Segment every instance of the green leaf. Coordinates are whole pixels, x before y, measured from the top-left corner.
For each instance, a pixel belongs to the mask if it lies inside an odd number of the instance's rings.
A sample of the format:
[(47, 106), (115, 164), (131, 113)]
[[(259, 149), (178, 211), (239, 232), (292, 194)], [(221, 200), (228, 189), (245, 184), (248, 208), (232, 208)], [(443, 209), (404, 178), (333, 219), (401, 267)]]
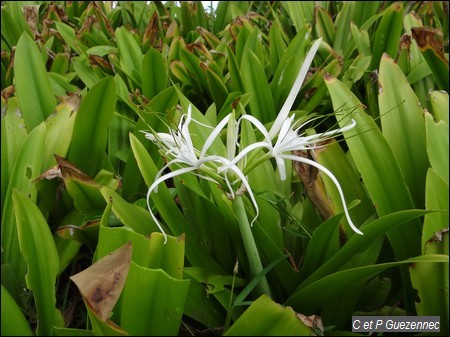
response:
[(424, 250), (426, 243), (439, 231), (449, 227), (449, 184), (440, 177), (433, 168), (430, 168), (427, 175), (425, 197), (426, 195), (426, 210), (436, 210), (436, 212), (430, 213), (425, 215), (422, 233), (422, 251)]
[(106, 186), (101, 186), (100, 191), (107, 202), (112, 204), (112, 209), (114, 213), (123, 224), (128, 227), (141, 234), (146, 235), (159, 230), (154, 222), (150, 216), (149, 212), (141, 207), (131, 204), (127, 202), (116, 192), (112, 189)]
[(448, 263), (448, 256), (441, 254), (431, 254), (429, 255), (424, 255), (400, 261), (366, 266), (339, 271), (328, 276), (321, 278), (298, 291), (289, 298), (285, 305), (292, 305), (296, 310), (300, 310), (308, 314), (313, 313), (326, 303), (338, 295), (341, 291), (349, 289), (359, 282), (365, 281), (384, 271), (386, 269), (402, 265), (408, 265), (412, 263)]
[(243, 93), (245, 89), (244, 90), (244, 85), (241, 74), (238, 61), (234, 53), (228, 45), (227, 46), (227, 50), (228, 66), (230, 74), (231, 80), (231, 90), (236, 92), (240, 92)]
[(449, 96), (447, 92), (443, 91), (432, 91), (429, 95), (429, 96), (431, 103), (432, 110), (436, 120), (438, 121), (442, 120), (448, 125), (450, 124), (449, 119)]
[(73, 28), (66, 24), (62, 22), (55, 22), (56, 27), (59, 33), (60, 33), (64, 40), (67, 44), (69, 46), (76, 52), (77, 52), (79, 56), (84, 55), (87, 48), (76, 36), (75, 31)]
[(16, 215), (18, 236), (21, 250), (28, 265), (28, 272), (26, 276), (27, 286), (33, 292), (38, 318), (37, 335), (52, 335), (52, 326), (64, 326), (64, 322), (60, 312), (55, 307), (56, 302), (55, 291), (55, 287), (56, 277), (60, 270), (58, 253), (55, 246), (51, 232), (47, 223), (39, 209), (26, 195), (14, 189), (12, 196)]
[(216, 105), (218, 110), (221, 110), (228, 96), (228, 92), (223, 79), (221, 78), (214, 72), (208, 67), (206, 69), (206, 78), (209, 92), (214, 101)]
[(303, 29), (304, 26), (313, 21), (314, 15), (314, 10), (315, 4), (312, 2), (304, 2), (288, 1), (283, 3), (284, 8), (285, 7), (288, 14), (291, 18), (298, 34)]
[(143, 75), (142, 78), (142, 90), (144, 95), (149, 99), (151, 99), (165, 89), (166, 89), (168, 82), (168, 78), (166, 66), (163, 59), (162, 54), (154, 48), (150, 48), (146, 54), (143, 59), (142, 70)]
[(242, 79), (246, 93), (252, 94), (249, 104), (250, 111), (253, 116), (259, 119), (263, 124), (274, 120), (276, 116), (275, 107), (270, 89), (263, 66), (255, 54), (250, 50), (245, 49), (241, 65), (241, 73)]
[(424, 112), (418, 99), (399, 66), (395, 64), (392, 58), (384, 54), (381, 60), (379, 74), (379, 107), (381, 118), (381, 125), (383, 134), (391, 148), (402, 172), (404, 179), (414, 201), (416, 208), (424, 208), (424, 201), (425, 178), (429, 165), (426, 152), (425, 129), (423, 118)]
[[(352, 201), (357, 200), (361, 202), (348, 210), (352, 219), (357, 226), (362, 224), (375, 214), (375, 209), (364, 187), (342, 148), (337, 141), (329, 142), (325, 147), (319, 148), (314, 150), (315, 157), (318, 162), (330, 170), (335, 176), (339, 182), (344, 193), (348, 207)], [(325, 175), (321, 175), (324, 184), (333, 209), (336, 213), (340, 213), (344, 211), (340, 195), (334, 183)], [(344, 218), (340, 220), (344, 227), (348, 237), (354, 233), (350, 228), (346, 219)]]
[(264, 295), (257, 299), (223, 335), (227, 336), (307, 336), (313, 334), (312, 328), (303, 323), (296, 312), (291, 308), (282, 306), (271, 299), (268, 296)]
[(126, 227), (107, 227), (103, 225), (100, 227), (99, 238), (99, 244), (97, 245), (96, 254), (97, 259), (107, 255), (111, 251), (116, 249), (131, 241), (133, 246), (132, 260), (140, 266), (151, 269), (163, 269), (169, 276), (182, 281), (183, 276), (185, 240), (183, 235), (179, 237), (168, 237), (167, 243), (164, 243), (164, 237), (161, 233), (155, 232), (148, 236), (144, 236), (133, 231)]
[[(176, 335), (180, 325), (186, 296), (189, 288), (189, 281), (182, 279), (184, 263), (184, 236), (178, 238), (170, 237), (165, 245), (163, 235), (159, 233), (154, 233), (148, 237), (137, 234), (127, 228), (111, 228), (102, 226), (100, 230), (99, 241), (96, 252), (96, 259), (100, 259), (119, 247), (130, 241), (132, 242), (132, 252), (130, 268), (126, 282), (119, 301), (115, 307), (112, 319), (131, 335)], [(142, 313), (150, 313), (146, 319), (142, 320)], [(143, 292), (143, 288), (149, 290)]]
[(141, 87), (142, 69), (142, 65), (143, 57), (142, 52), (138, 43), (134, 38), (131, 32), (124, 26), (123, 26), (116, 29), (115, 35), (118, 51), (119, 49), (120, 61), (120, 65), (122, 69), (127, 75), (134, 83), (137, 87)]
[(14, 61), (15, 79), (16, 93), (19, 104), (25, 123), (26, 128), (29, 132), (41, 122), (45, 120), (54, 110), (56, 106), (56, 102), (47, 72), (39, 50), (34, 41), (25, 33), (23, 33), (17, 44)]
[(16, 46), (19, 39), (22, 33), (22, 29), (20, 27), (19, 22), (14, 21), (11, 15), (6, 7), (1, 9), (1, 32), (2, 38), (8, 46), (10, 51), (13, 46)]
[[(334, 78), (326, 77), (325, 81), (329, 91), (340, 127), (344, 127), (352, 117), (356, 122), (356, 127), (343, 134), (352, 157), (363, 179), (365, 185), (379, 216), (381, 216), (405, 209), (413, 209), (414, 205), (400, 169), (390, 147), (371, 117), (364, 112), (361, 103), (351, 91), (341, 82)], [(420, 252), (420, 224), (416, 219), (402, 228), (396, 228), (388, 232), (388, 238), (398, 259), (405, 259), (412, 256), (417, 256)]]
[[(448, 334), (449, 328), (449, 263), (412, 263), (409, 267), (413, 287), (418, 291), (416, 302), (417, 315), (424, 316), (441, 316), (441, 326), (440, 335), (444, 335)], [(425, 256), (435, 256), (440, 253), (448, 258), (449, 252), (449, 233), (448, 229), (436, 232), (434, 236), (425, 244), (424, 252)]]
[(344, 268), (356, 253), (361, 253), (370, 246), (371, 243), (375, 243), (377, 238), (378, 238), (393, 228), (401, 227), (402, 224), (422, 216), (427, 213), (426, 211), (416, 210), (406, 210), (387, 215), (362, 226), (361, 230), (365, 235), (353, 235), (341, 249), (337, 253), (318, 268), (302, 282), (298, 289), (302, 289), (314, 282), (342, 268)]
[[(319, 6), (315, 8), (316, 26), (318, 33), (317, 35), (322, 37), (325, 42), (330, 45), (333, 45), (334, 39), (336, 33), (334, 24), (330, 14), (322, 7)], [(337, 52), (341, 52), (340, 48), (336, 48)], [(342, 16), (342, 11), (338, 13)], [(346, 5), (343, 9), (347, 7)]]
[(5, 113), (1, 118), (1, 150), (2, 154), (1, 167), (1, 205), (2, 211), (5, 201), (6, 193), (15, 162), (19, 154), (20, 149), (28, 134), (24, 126), (24, 122), (19, 109), (16, 97), (12, 97), (6, 102), (5, 107), (2, 99), (2, 109)]
[(91, 88), (103, 78), (103, 76), (99, 76), (99, 74), (93, 71), (91, 67), (87, 64), (86, 60), (83, 59), (79, 57), (75, 57), (73, 60), (73, 67), (77, 74), (77, 75), (86, 86), (86, 87), (90, 89)]
[(115, 108), (116, 98), (116, 89), (114, 80), (109, 77), (98, 82), (86, 95), (81, 104), (77, 114), (73, 131), (72, 142), (69, 154), (69, 160), (82, 171), (92, 177), (102, 168), (107, 142), (107, 132), (109, 123)]
[(365, 30), (359, 30), (357, 26), (355, 24), (351, 23), (350, 24), (350, 25), (352, 37), (360, 54), (367, 57), (371, 56), (370, 43), (368, 32)]
[(67, 155), (72, 139), (73, 129), (78, 108), (78, 98), (75, 98), (74, 103), (67, 101), (62, 103), (56, 107), (56, 111), (46, 121), (46, 140), (45, 151), (43, 157), (42, 169), (45, 170), (56, 164), (54, 154), (64, 157)]
[(5, 202), (2, 213), (2, 220), (1, 224), (2, 230), (1, 234), (3, 254), (3, 261), (10, 263), (15, 272), (20, 283), (24, 282), (24, 278), (26, 271), (26, 266), (19, 248), (16, 220), (14, 214), (14, 207), (12, 201), (13, 190), (17, 190), (30, 196), (34, 201), (38, 192), (32, 181), (40, 175), (45, 142), (45, 124), (42, 123), (31, 131), (22, 146), (16, 160), (10, 179), (6, 193)]
[[(7, 315), (3, 314), (1, 316), (1, 336), (33, 336), (33, 333), (25, 317), (20, 308), (15, 301), (8, 291), (2, 284), (1, 287), (1, 309), (2, 313), (8, 313)], [(2, 12), (3, 15), (3, 9)]]
[[(178, 334), (184, 310), (184, 306), (189, 288), (189, 280), (179, 280), (171, 277), (161, 269), (149, 269), (138, 265), (132, 260), (127, 281), (122, 293), (122, 310), (118, 313), (121, 327), (127, 331), (130, 335), (137, 335), (174, 336)], [(145, 319), (141, 318), (143, 313), (145, 313)]]
[(309, 30), (305, 27), (291, 40), (287, 48), (283, 53), (279, 61), (276, 65), (276, 69), (270, 84), (270, 86), (274, 102), (276, 111), (279, 111), (284, 103), (292, 87), (305, 58), (306, 53), (306, 49), (310, 41), (309, 37)]
[(378, 68), (383, 53), (386, 53), (393, 58), (395, 58), (397, 54), (399, 42), (403, 26), (404, 8), (402, 2), (395, 2), (388, 7), (383, 13), (380, 23), (374, 35), (374, 41), (372, 47), (372, 61), (370, 67), (373, 70)]
[(442, 120), (437, 123), (434, 122), (432, 116), (427, 112), (425, 116), (426, 138), (426, 143), (428, 156), (431, 166), (440, 177), (448, 184), (449, 182), (449, 126)]

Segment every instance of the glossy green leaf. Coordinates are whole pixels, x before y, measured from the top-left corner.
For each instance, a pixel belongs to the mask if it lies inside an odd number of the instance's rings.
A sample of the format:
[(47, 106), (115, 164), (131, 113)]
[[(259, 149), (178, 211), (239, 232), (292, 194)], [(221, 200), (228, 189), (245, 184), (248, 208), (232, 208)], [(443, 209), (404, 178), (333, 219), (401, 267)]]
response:
[(4, 104), (2, 99), (2, 110), (4, 109), (5, 113), (1, 118), (1, 150), (2, 154), (1, 167), (1, 205), (2, 209), (5, 202), (6, 193), (15, 162), (19, 153), (21, 147), (27, 136), (27, 132), (24, 126), (24, 122), (20, 112), (16, 98), (12, 97)]
[(14, 190), (12, 195), (17, 223), (18, 236), (21, 250), (28, 266), (28, 272), (26, 276), (27, 287), (34, 292), (33, 293), (39, 320), (37, 328), (37, 335), (52, 335), (52, 326), (63, 326), (64, 322), (60, 312), (55, 308), (56, 302), (55, 286), (56, 276), (60, 270), (58, 253), (55, 246), (48, 224), (37, 207), (26, 195), (21, 192)]
[(111, 251), (114, 250), (132, 240), (133, 247), (132, 260), (140, 266), (152, 269), (163, 269), (169, 276), (179, 280), (183, 279), (184, 257), (185, 240), (183, 235), (177, 238), (173, 237), (168, 237), (167, 243), (164, 243), (164, 236), (160, 233), (156, 232), (147, 237), (137, 233), (125, 227), (110, 227), (100, 226), (99, 242), (96, 253), (97, 259), (106, 255)]
[[(319, 6), (315, 8), (316, 26), (318, 33), (317, 35), (322, 37), (324, 42), (330, 45), (333, 45), (334, 40), (336, 32), (334, 24), (330, 14), (322, 7)], [(340, 52), (340, 48), (337, 48), (337, 51)], [(338, 13), (342, 16), (342, 11)]]
[(214, 101), (216, 105), (218, 110), (221, 110), (228, 96), (228, 92), (223, 79), (222, 79), (208, 67), (205, 74), (209, 92)]
[(67, 328), (61, 328), (55, 327), (54, 330), (56, 336), (95, 336), (94, 332), (90, 330), (83, 329)]
[(432, 117), (428, 112), (425, 117), (426, 137), (427, 151), (431, 166), (436, 172), (445, 182), (449, 183), (449, 160), (448, 162), (449, 154), (449, 126), (442, 120), (437, 123), (434, 122)]
[(273, 336), (277, 335), (282, 336), (305, 336), (313, 334), (313, 328), (306, 325), (292, 308), (288, 307), (284, 307), (274, 301), (264, 294), (250, 306), (244, 313), (223, 335), (226, 336)]
[(18, 98), (20, 109), (25, 122), (25, 126), (29, 132), (41, 122), (45, 120), (54, 110), (56, 106), (56, 100), (54, 96), (42, 57), (38, 48), (33, 40), (24, 32), (19, 40), (17, 46), (14, 60), (16, 93)]
[(68, 159), (76, 166), (91, 177), (95, 175), (102, 167), (105, 154), (107, 139), (107, 129), (111, 118), (115, 108), (116, 96), (115, 84), (113, 78), (105, 78), (96, 84), (88, 93), (83, 100), (77, 114), (74, 126), (71, 146)]
[(82, 55), (85, 53), (86, 47), (76, 36), (76, 34), (73, 28), (66, 24), (62, 22), (55, 22), (56, 27), (59, 33), (60, 33), (67, 45), (71, 47), (74, 51), (78, 53), (78, 55)]
[(291, 18), (296, 29), (297, 33), (301, 31), (304, 27), (304, 26), (313, 21), (314, 13), (314, 8), (315, 4), (311, 2), (301, 2), (290, 1), (282, 3)]
[[(448, 334), (449, 329), (448, 325), (449, 319), (449, 263), (414, 263), (409, 266), (413, 286), (418, 292), (416, 303), (417, 314), (421, 316), (441, 316), (441, 326), (440, 335)], [(436, 231), (435, 235), (425, 243), (424, 252), (424, 256), (428, 256), (436, 254), (441, 254), (448, 257), (449, 251), (449, 233), (448, 228), (440, 231)]]
[(190, 279), (190, 283), (184, 309), (184, 314), (209, 328), (214, 328), (222, 325), (225, 321), (225, 310), (219, 303), (214, 296), (209, 295), (205, 290), (205, 286), (200, 282), (185, 276), (185, 277)]
[(88, 308), (88, 316), (90, 320), (92, 326), (93, 336), (129, 336), (128, 332), (123, 329), (115, 324), (111, 320), (103, 321)]
[[(17, 44), (20, 38), (22, 33), (26, 33), (30, 37), (34, 36), (33, 35), (29, 26), (26, 21), (23, 10), (24, 3), (20, 1), (15, 2), (11, 2), (7, 4), (7, 8), (2, 8), (2, 37), (5, 33), (5, 31), (10, 31), (8, 30), (13, 29), (14, 31), (12, 39), (9, 39), (10, 47), (11, 48)], [(3, 12), (8, 12), (10, 20), (8, 20), (3, 24)], [(7, 14), (4, 18), (8, 18)], [(5, 24), (13, 24), (10, 26)], [(5, 26), (6, 30), (3, 29)]]
[[(147, 140), (141, 130), (148, 130), (149, 126), (158, 131), (160, 121), (159, 117), (165, 118), (172, 109), (174, 109), (178, 101), (177, 93), (173, 87), (169, 87), (153, 98), (146, 107), (146, 112), (139, 113), (141, 118), (137, 121), (133, 134), (137, 139), (145, 144), (144, 148), (148, 150), (151, 146), (151, 142)], [(141, 174), (132, 150), (130, 149), (128, 153), (126, 166), (123, 175), (123, 184), (122, 195), (126, 198), (134, 197), (135, 193), (142, 193), (142, 189), (146, 188), (145, 182), (142, 180), (143, 173)], [(156, 147), (152, 153), (159, 156)]]
[(336, 296), (343, 290), (351, 289), (351, 287), (363, 280), (367, 280), (389, 268), (412, 263), (442, 264), (448, 264), (448, 256), (441, 254), (428, 254), (396, 262), (392, 262), (373, 265), (339, 271), (328, 276), (324, 277), (309, 285), (294, 294), (285, 304), (292, 305), (296, 310), (301, 310), (307, 314), (312, 314), (328, 301)]
[(424, 112), (421, 107), (418, 99), (400, 68), (394, 62), (392, 58), (384, 54), (380, 61), (379, 88), (379, 106), (381, 118), (382, 131), (384, 136), (389, 144), (402, 171), (404, 179), (414, 201), (416, 208), (423, 208), (424, 202), (425, 175), (429, 166), (426, 150), (425, 129), (423, 121), (423, 116)]
[[(349, 210), (350, 215), (355, 224), (358, 226), (362, 225), (366, 220), (375, 214), (375, 210), (367, 193), (360, 181), (347, 157), (338, 142), (332, 141), (324, 147), (314, 150), (315, 157), (318, 162), (330, 170), (335, 176), (339, 182), (346, 198), (347, 206), (354, 200), (359, 200), (360, 202)], [(325, 175), (320, 175), (323, 180), (332, 206), (335, 212), (339, 213), (343, 212), (343, 205), (339, 194), (334, 183)], [(341, 218), (341, 223), (345, 224), (345, 230), (348, 236), (354, 235), (345, 218)]]
[(438, 121), (443, 120), (448, 126), (449, 124), (449, 97), (448, 93), (444, 91), (432, 91), (429, 95), (431, 103), (432, 110), (436, 120)]
[(445, 181), (437, 174), (435, 170), (431, 168), (428, 172), (426, 183), (426, 203), (425, 205), (427, 210), (437, 210), (435, 212), (425, 215), (422, 233), (422, 249), (424, 249), (426, 242), (432, 238), (436, 232), (448, 227), (449, 223), (449, 187), (448, 182)]
[[(188, 185), (189, 189), (183, 186), (188, 179), (197, 184), (196, 188), (201, 191), (197, 178), (191, 174), (189, 177), (181, 177), (174, 182), (177, 189), (178, 195), (183, 212), (187, 221), (186, 225), (191, 227), (193, 233), (196, 233), (196, 240), (207, 249), (210, 255), (226, 270), (231, 270), (235, 262), (232, 254), (230, 254), (231, 250), (231, 243), (232, 239), (229, 235), (226, 222), (221, 219), (221, 214), (215, 205), (208, 200), (207, 196), (202, 196), (197, 193), (193, 193), (192, 184)], [(211, 219), (216, 219), (214, 225), (211, 227)], [(202, 209), (202, 212), (196, 212), (197, 209)]]
[(395, 2), (388, 7), (383, 13), (381, 20), (375, 34), (372, 49), (372, 61), (370, 67), (372, 69), (378, 69), (381, 58), (383, 53), (388, 53), (392, 58), (396, 57), (398, 49), (398, 45), (403, 27), (404, 8), (402, 2)]
[[(15, 301), (6, 288), (1, 284), (1, 309), (2, 313), (1, 318), (1, 336), (33, 336), (33, 333), (25, 317), (20, 308)], [(8, 313), (7, 315), (4, 313)]]
[(13, 190), (17, 190), (26, 194), (30, 195), (32, 200), (36, 200), (37, 191), (33, 182), (39, 175), (41, 171), (42, 158), (45, 144), (45, 124), (43, 123), (33, 129), (24, 142), (17, 157), (6, 192), (5, 201), (2, 213), (2, 231), (1, 235), (4, 261), (10, 262), (20, 283), (23, 282), (26, 271), (26, 267), (21, 253), (19, 250), (19, 243), (17, 235), (17, 228), (12, 199)]
[(77, 75), (81, 80), (89, 89), (91, 88), (103, 78), (103, 76), (99, 76), (99, 74), (93, 71), (91, 67), (89, 66), (85, 60), (79, 57), (75, 57), (73, 60), (73, 67), (77, 74)]
[(350, 27), (353, 40), (354, 40), (359, 53), (365, 56), (371, 56), (370, 44), (369, 35), (367, 31), (366, 30), (358, 29), (358, 28), (354, 23), (350, 23)]
[(144, 95), (149, 99), (151, 99), (165, 89), (166, 89), (168, 83), (168, 79), (166, 67), (161, 53), (154, 48), (150, 48), (150, 50), (146, 54), (143, 59), (142, 68), (142, 90)]
[[(379, 216), (381, 216), (405, 209), (413, 209), (414, 205), (397, 162), (390, 147), (371, 117), (363, 111), (361, 103), (352, 92), (339, 81), (328, 76), (325, 81), (329, 90), (338, 121), (341, 127), (345, 126), (352, 117), (356, 122), (356, 127), (343, 134), (353, 159), (363, 179), (365, 185)], [(403, 259), (420, 254), (420, 225), (419, 221), (414, 221), (401, 228), (397, 228), (387, 233), (394, 251), (399, 259)], [(407, 226), (408, 230), (404, 231)]]
[(187, 71), (191, 82), (195, 82), (202, 90), (206, 91), (207, 86), (205, 74), (201, 67), (201, 62), (199, 58), (185, 48), (181, 48), (179, 55), (180, 59)]
[(244, 92), (244, 85), (239, 67), (239, 64), (234, 53), (228, 45), (227, 48), (227, 52), (228, 66), (230, 74), (231, 82), (231, 90), (237, 92)]
[(273, 75), (287, 47), (286, 43), (283, 39), (283, 32), (280, 27), (279, 21), (274, 21), (269, 31), (269, 44), (271, 47), (269, 50), (271, 74)]
[(116, 29), (115, 35), (118, 51), (119, 49), (120, 63), (121, 69), (126, 73), (136, 86), (141, 87), (142, 67), (143, 55), (138, 43), (134, 38), (131, 32), (124, 26), (123, 26)]
[(57, 106), (54, 114), (51, 115), (46, 121), (46, 139), (45, 152), (43, 158), (42, 170), (44, 170), (49, 168), (55, 164), (54, 154), (64, 157), (67, 155), (72, 139), (72, 134), (75, 120), (77, 113), (79, 100), (75, 97), (74, 102), (70, 101), (64, 102)]
[[(330, 34), (334, 34), (333, 38), (328, 43), (332, 45), (334, 50), (339, 54), (344, 56), (345, 59), (351, 54), (355, 47), (355, 42), (350, 31), (352, 22), (354, 22), (352, 16), (356, 11), (355, 7), (357, 2), (344, 2), (341, 7), (336, 16), (334, 24), (333, 31), (335, 28), (335, 33), (331, 30), (331, 26), (328, 30), (333, 32)], [(331, 19), (331, 25), (333, 22)]]
[(245, 49), (243, 56), (243, 59), (241, 65), (241, 74), (245, 89), (246, 92), (251, 94), (252, 96), (249, 103), (250, 113), (255, 117), (259, 119), (263, 124), (274, 120), (276, 115), (274, 102), (270, 90), (263, 66), (255, 54), (250, 50)]
[[(132, 261), (127, 281), (122, 294), (122, 309), (120, 313), (120, 326), (132, 335), (177, 335), (180, 326), (187, 294), (189, 287), (189, 280), (179, 280), (171, 277), (161, 269), (148, 269), (140, 266)], [(143, 315), (147, 318), (142, 320)]]
[(131, 204), (126, 201), (116, 192), (110, 188), (106, 186), (101, 186), (100, 191), (107, 202), (112, 204), (112, 209), (115, 214), (122, 223), (128, 227), (132, 228), (134, 230), (138, 233), (146, 235), (158, 230), (157, 226), (151, 218), (149, 212), (141, 207)]
[(23, 31), (20, 28), (19, 23), (14, 21), (11, 15), (7, 9), (2, 8), (1, 13), (1, 32), (2, 38), (8, 46), (10, 51), (13, 46), (16, 46), (19, 39)]
[[(169, 237), (165, 245), (163, 234), (155, 233), (148, 237), (137, 234), (127, 228), (114, 228), (101, 226), (100, 231), (99, 242), (96, 253), (96, 258), (100, 259), (130, 240), (133, 245), (130, 270), (120, 299), (114, 310), (113, 320), (129, 333), (133, 335), (151, 335), (155, 334), (174, 335), (179, 326), (185, 299), (190, 281), (182, 280), (184, 261), (184, 237), (177, 238)], [(148, 313), (147, 319), (141, 320), (144, 312)], [(142, 292), (144, 288), (149, 290)]]
[(302, 282), (298, 289), (302, 289), (332, 273), (346, 266), (356, 252), (361, 252), (366, 249), (367, 249), (370, 243), (375, 243), (377, 238), (384, 234), (392, 228), (399, 227), (406, 222), (410, 221), (426, 214), (426, 211), (412, 210), (402, 211), (387, 215), (365, 225), (361, 227), (361, 229), (365, 235), (353, 235), (343, 247), (332, 257), (324, 263)]

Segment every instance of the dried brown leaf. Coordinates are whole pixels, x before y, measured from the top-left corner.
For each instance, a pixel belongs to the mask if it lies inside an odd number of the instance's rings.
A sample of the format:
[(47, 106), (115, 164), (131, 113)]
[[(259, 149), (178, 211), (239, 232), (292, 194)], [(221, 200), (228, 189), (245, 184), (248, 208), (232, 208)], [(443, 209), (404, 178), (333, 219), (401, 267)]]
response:
[(70, 277), (70, 278), (77, 286), (85, 302), (102, 321), (106, 322), (112, 310), (117, 302), (125, 284), (130, 265), (132, 253), (132, 244), (131, 241), (102, 258), (88, 268), (81, 272)]

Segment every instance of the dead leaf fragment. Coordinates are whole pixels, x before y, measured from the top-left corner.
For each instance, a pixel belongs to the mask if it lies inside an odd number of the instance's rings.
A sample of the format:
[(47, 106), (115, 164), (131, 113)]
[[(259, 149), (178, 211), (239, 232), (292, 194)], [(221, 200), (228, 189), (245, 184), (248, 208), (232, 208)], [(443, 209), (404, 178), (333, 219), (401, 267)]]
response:
[(102, 258), (88, 268), (79, 273), (69, 277), (77, 286), (85, 302), (102, 321), (106, 322), (112, 310), (117, 302), (125, 284), (130, 265), (132, 252), (132, 245), (131, 241)]
[(305, 325), (309, 327), (316, 332), (317, 335), (322, 336), (323, 336), (324, 328), (323, 323), (321, 317), (317, 315), (307, 316), (304, 315), (300, 313), (296, 313), (296, 315)]

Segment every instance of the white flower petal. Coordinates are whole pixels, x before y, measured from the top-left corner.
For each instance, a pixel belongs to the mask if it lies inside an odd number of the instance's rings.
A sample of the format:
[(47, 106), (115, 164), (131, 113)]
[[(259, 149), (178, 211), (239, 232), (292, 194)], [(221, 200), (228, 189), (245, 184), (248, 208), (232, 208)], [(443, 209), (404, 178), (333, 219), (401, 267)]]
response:
[(148, 190), (146, 199), (148, 208), (151, 216), (155, 222), (162, 234), (164, 235), (165, 243), (167, 242), (167, 236), (164, 230), (159, 222), (151, 210), (150, 201), (150, 196), (154, 189), (155, 190), (156, 190), (158, 185), (166, 180), (177, 176), (186, 173), (187, 173), (192, 171), (196, 169), (192, 167), (188, 167), (186, 168), (182, 168), (164, 175), (159, 178), (155, 180)]
[(208, 137), (203, 146), (200, 156), (201, 159), (205, 156), (206, 152), (212, 144), (214, 140), (218, 137), (220, 133), (227, 123), (230, 118), (231, 114), (230, 114), (221, 120), (221, 121), (214, 129)]
[(314, 161), (307, 158), (302, 157), (293, 155), (281, 155), (280, 157), (288, 159), (295, 161), (302, 162), (315, 167), (324, 173), (332, 180), (336, 187), (340, 195), (344, 210), (345, 215), (348, 222), (353, 231), (358, 234), (363, 235), (363, 234), (354, 224), (350, 216), (342, 189), (337, 179), (332, 172), (322, 165)]
[(292, 87), (285, 102), (280, 111), (270, 131), (269, 130), (270, 139), (274, 139), (274, 137), (278, 134), (281, 127), (284, 121), (285, 121), (300, 90), (309, 68), (315, 55), (322, 40), (321, 37), (314, 42), (307, 54), (299, 72), (293, 86)]

